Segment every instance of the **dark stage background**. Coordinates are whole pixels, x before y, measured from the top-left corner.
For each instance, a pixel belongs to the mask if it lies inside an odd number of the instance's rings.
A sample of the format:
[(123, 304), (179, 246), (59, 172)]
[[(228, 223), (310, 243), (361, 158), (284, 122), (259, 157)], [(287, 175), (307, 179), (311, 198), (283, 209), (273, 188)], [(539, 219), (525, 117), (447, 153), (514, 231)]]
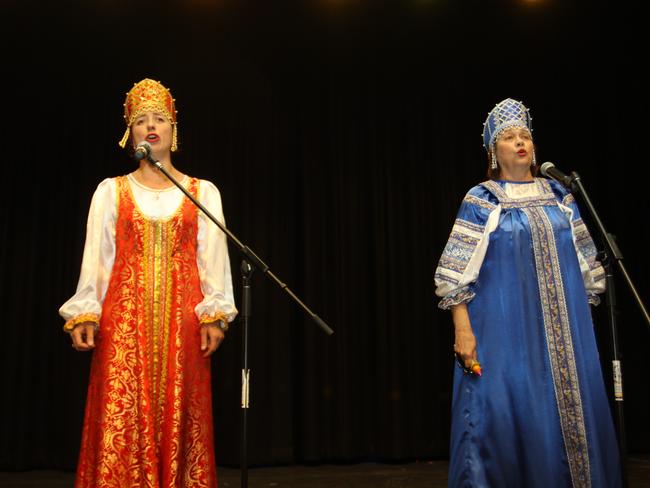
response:
[[(610, 231), (617, 235), (628, 267), (643, 296), (648, 300), (648, 145), (647, 4), (554, 1), (418, 0), (387, 2), (364, 0), (306, 0), (293, 2), (218, 0), (138, 2), (99, 0), (80, 3), (3, 1), (0, 34), (3, 106), (0, 277), (0, 305), (4, 316), (0, 356), (0, 470), (74, 467), (79, 443), (90, 356), (72, 351), (56, 310), (74, 291), (79, 271), (87, 210), (94, 188), (103, 178), (128, 173), (136, 167), (116, 145), (123, 133), (122, 106), (125, 92), (144, 76), (162, 80), (178, 100), (181, 151), (174, 161), (181, 171), (213, 181), (220, 187), (229, 228), (254, 249), (337, 333), (328, 339), (264, 276), (255, 275), (251, 352), (250, 462), (255, 465), (322, 462), (399, 461), (448, 456), (452, 334), (450, 316), (436, 308), (432, 276), (462, 197), (469, 188), (483, 179), (486, 164), (480, 134), (486, 113), (505, 96), (523, 100), (532, 110), (538, 161), (553, 160), (560, 169), (579, 172)], [(648, 452), (648, 333), (634, 302), (619, 278), (620, 319), (629, 451)], [(240, 336), (236, 326), (213, 360), (217, 455), (220, 464), (237, 465), (239, 457)], [(604, 362), (610, 361), (604, 307), (594, 312)], [(231, 247), (233, 270), (240, 260)], [(235, 275), (238, 304), (240, 278)]]

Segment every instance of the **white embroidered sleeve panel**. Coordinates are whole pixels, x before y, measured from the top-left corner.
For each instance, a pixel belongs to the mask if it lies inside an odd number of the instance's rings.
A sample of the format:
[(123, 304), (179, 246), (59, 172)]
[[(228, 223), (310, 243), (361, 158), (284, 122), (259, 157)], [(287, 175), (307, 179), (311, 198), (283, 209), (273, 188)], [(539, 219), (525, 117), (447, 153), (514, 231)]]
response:
[(475, 295), (472, 289), (472, 285), (478, 277), (488, 247), (490, 234), (497, 228), (502, 208), (469, 192), (464, 199), (435, 273), (434, 280), (436, 287), (436, 295), (443, 298), (439, 304), (440, 308), (447, 309), (454, 305), (471, 301)]

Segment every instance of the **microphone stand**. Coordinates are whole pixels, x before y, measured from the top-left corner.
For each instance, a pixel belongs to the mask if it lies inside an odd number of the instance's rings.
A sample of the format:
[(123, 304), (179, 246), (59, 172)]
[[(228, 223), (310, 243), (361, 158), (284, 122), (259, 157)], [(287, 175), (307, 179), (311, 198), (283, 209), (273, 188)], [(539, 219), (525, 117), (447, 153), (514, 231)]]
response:
[(249, 328), (252, 304), (250, 279), (255, 268), (257, 268), (288, 294), (311, 318), (327, 335), (331, 335), (335, 332), (317, 315), (308, 308), (291, 290), (286, 284), (281, 281), (259, 257), (220, 222), (186, 189), (168, 172), (166, 168), (150, 154), (146, 157), (149, 162), (166, 176), (198, 208), (216, 225), (238, 249), (242, 255), (241, 271), (242, 277), (242, 338), (243, 342), (242, 361), (242, 380), (241, 403), (242, 412), (241, 425), (241, 458), (240, 462), (241, 474), (241, 488), (248, 488), (247, 443), (247, 414), (249, 407), (250, 370), (248, 364)]
[(628, 487), (626, 464), (627, 458), (624, 412), (623, 386), (616, 315), (616, 296), (612, 263), (615, 262), (637, 302), (648, 326), (650, 327), (650, 316), (634, 284), (625, 267), (622, 254), (615, 241), (615, 237), (606, 230), (593, 204), (590, 199), (578, 173), (574, 171), (568, 178), (567, 187), (572, 191), (580, 194), (589, 211), (605, 245), (603, 264), (606, 274), (606, 284), (607, 288), (606, 299), (612, 344), (612, 352), (613, 356), (612, 368), (614, 390), (615, 420), (618, 433), (619, 449), (623, 482), (623, 486)]
[(615, 283), (610, 259), (608, 253), (602, 252), (603, 257), (602, 262), (606, 275), (606, 301), (612, 344), (612, 367), (615, 413), (615, 420), (618, 432), (619, 444), (619, 452), (621, 460), (622, 468), (623, 487), (627, 487), (628, 485), (626, 464), (627, 460), (626, 437), (623, 403), (624, 401), (623, 394), (622, 373), (620, 357), (617, 323), (617, 309)]
[(617, 265), (636, 301), (649, 328), (650, 328), (650, 315), (645, 305), (625, 267), (622, 254), (615, 242), (613, 235), (607, 232), (592, 203), (582, 183), (579, 175), (574, 171), (570, 176), (569, 189), (573, 192), (578, 192), (581, 196), (587, 206), (589, 211), (606, 247), (605, 251), (607, 252), (609, 256)]

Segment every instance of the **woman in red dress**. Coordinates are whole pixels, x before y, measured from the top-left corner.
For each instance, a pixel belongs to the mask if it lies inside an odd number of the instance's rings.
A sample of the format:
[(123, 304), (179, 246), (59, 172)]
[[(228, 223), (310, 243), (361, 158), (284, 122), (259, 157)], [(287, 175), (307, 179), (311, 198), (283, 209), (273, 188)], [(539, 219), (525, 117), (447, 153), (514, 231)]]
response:
[[(226, 236), (195, 207), (164, 175), (143, 159), (134, 173), (102, 181), (94, 194), (89, 212), (83, 261), (77, 292), (59, 309), (76, 351), (94, 351), (75, 487), (125, 487), (215, 487), (217, 483), (214, 457), (209, 357), (219, 346), (230, 323), (237, 313), (234, 303)], [(170, 92), (157, 81), (146, 79), (138, 83), (127, 93), (125, 108), (127, 128), (121, 146), (147, 141), (155, 158), (223, 223), (220, 193), (212, 183), (187, 176), (173, 166), (171, 157), (177, 146), (177, 126), (175, 104)]]

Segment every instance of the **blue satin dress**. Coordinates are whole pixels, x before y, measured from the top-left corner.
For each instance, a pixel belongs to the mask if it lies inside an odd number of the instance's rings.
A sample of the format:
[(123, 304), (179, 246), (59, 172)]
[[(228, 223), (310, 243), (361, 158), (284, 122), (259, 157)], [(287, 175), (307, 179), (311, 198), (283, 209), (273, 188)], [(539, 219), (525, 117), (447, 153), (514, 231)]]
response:
[(464, 200), (436, 273), (437, 294), (444, 297), (439, 306), (446, 308), (458, 303), (466, 303), (477, 344), (478, 357), (483, 369), (482, 377), (466, 374), (458, 367), (454, 371), (449, 479), (449, 487), (547, 488), (566, 487), (620, 487), (621, 483), (618, 447), (601, 371), (589, 305), (597, 300), (596, 293), (604, 291), (604, 273), (595, 256), (596, 250), (571, 195), (553, 181), (534, 179), (525, 197), (514, 197), (506, 191), (506, 187), (517, 189), (514, 183), (488, 181), (470, 190)]

